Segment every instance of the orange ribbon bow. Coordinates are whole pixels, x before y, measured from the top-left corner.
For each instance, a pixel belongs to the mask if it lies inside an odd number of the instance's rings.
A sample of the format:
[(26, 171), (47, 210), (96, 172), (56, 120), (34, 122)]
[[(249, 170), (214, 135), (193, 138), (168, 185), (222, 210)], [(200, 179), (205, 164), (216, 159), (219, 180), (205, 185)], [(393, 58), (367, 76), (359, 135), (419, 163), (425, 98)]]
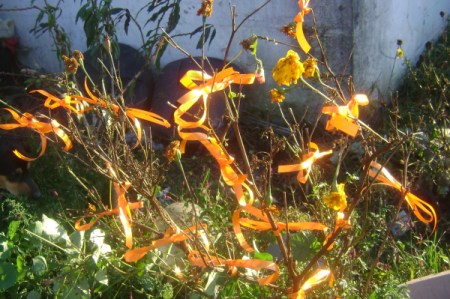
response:
[[(43, 90), (33, 90), (31, 93), (37, 92), (47, 97), (43, 106), (53, 109), (58, 107), (62, 107), (77, 114), (82, 114), (91, 109), (93, 107), (82, 108), (78, 108), (83, 106), (83, 101), (93, 105), (97, 105), (105, 109), (109, 107), (116, 115), (120, 115), (121, 109), (117, 104), (109, 104), (105, 101), (95, 96), (89, 88), (86, 80), (85, 79), (84, 87), (89, 97), (84, 97), (76, 95), (66, 95), (62, 100)], [(123, 111), (125, 115), (131, 119), (134, 123), (135, 129), (136, 127), (137, 140), (133, 148), (138, 146), (142, 138), (142, 134), (141, 125), (138, 119), (147, 121), (169, 128), (170, 124), (167, 120), (155, 113), (134, 108), (129, 108), (125, 107)]]
[(119, 215), (119, 218), (123, 226), (126, 240), (126, 245), (128, 248), (132, 248), (132, 232), (131, 225), (132, 221), (131, 214), (131, 210), (143, 208), (143, 202), (137, 202), (129, 203), (125, 196), (126, 191), (130, 185), (129, 183), (122, 187), (118, 182), (114, 182), (115, 191), (118, 196), (117, 200), (118, 202), (117, 207), (111, 210), (106, 211), (96, 214), (93, 220), (86, 224), (82, 225), (80, 224), (82, 220), (91, 216), (87, 215), (77, 220), (75, 224), (75, 228), (79, 231), (84, 231), (90, 229), (98, 220), (104, 216), (111, 215)]
[(315, 143), (311, 142), (309, 144), (309, 148), (315, 151), (313, 151), (303, 155), (302, 162), (298, 164), (286, 165), (280, 165), (278, 168), (278, 173), (294, 172), (298, 170), (297, 180), (301, 183), (306, 183), (313, 163), (324, 156), (331, 154), (333, 150), (329, 150), (325, 152), (319, 152), (318, 146)]
[[(245, 205), (244, 193), (242, 188), (242, 184), (245, 180), (246, 176), (238, 173), (233, 169), (232, 164), (234, 159), (225, 152), (215, 138), (207, 136), (204, 132), (184, 132), (185, 129), (198, 129), (209, 130), (203, 125), (207, 116), (207, 101), (209, 94), (225, 89), (231, 84), (252, 84), (255, 78), (255, 74), (241, 74), (232, 68), (227, 68), (218, 73), (213, 77), (204, 72), (189, 70), (180, 80), (181, 84), (191, 90), (177, 100), (181, 105), (174, 111), (174, 121), (178, 126), (178, 131), (179, 135), (182, 140), (181, 149), (183, 153), (186, 141), (199, 141), (211, 154), (217, 161), (221, 170), (222, 176), (226, 184), (233, 187), (241, 205)], [(197, 102), (201, 97), (203, 100), (203, 114), (197, 121), (186, 121), (183, 117)], [(204, 82), (199, 84), (194, 81)]]
[(259, 278), (258, 282), (260, 286), (268, 285), (269, 284), (277, 279), (279, 275), (279, 269), (276, 263), (269, 261), (253, 259), (249, 260), (238, 259), (232, 260), (227, 260), (214, 256), (208, 256), (204, 255), (197, 251), (191, 251), (188, 256), (190, 263), (195, 266), (204, 267), (210, 267), (227, 266), (230, 268), (237, 267), (255, 270), (258, 271), (263, 269), (267, 269), (273, 271), (274, 273), (270, 275)]
[[(246, 251), (253, 252), (254, 250), (246, 241), (242, 233), (241, 229), (241, 225), (249, 228), (263, 231), (272, 229), (272, 226), (267, 216), (263, 212), (263, 211), (255, 207), (250, 205), (245, 206), (237, 209), (234, 213), (232, 219), (233, 229), (238, 240), (240, 244)], [(289, 231), (310, 230), (314, 230), (325, 231), (329, 228), (320, 223), (314, 222), (289, 222), (291, 223), (275, 222), (277, 228), (274, 232), (275, 235), (279, 235), (285, 229), (289, 228)], [(254, 220), (247, 218), (241, 218), (240, 214), (243, 210), (247, 212), (258, 219), (263, 221)]]
[(173, 233), (172, 229), (169, 228), (164, 235), (164, 237), (160, 239), (152, 241), (151, 245), (133, 249), (126, 252), (124, 256), (125, 261), (130, 262), (134, 262), (144, 257), (147, 253), (147, 252), (167, 244), (181, 242), (187, 240), (191, 238), (195, 235), (200, 236), (205, 233), (207, 226), (204, 224), (197, 224), (179, 232)]
[(363, 94), (355, 94), (352, 98), (346, 105), (342, 106), (326, 106), (322, 108), (322, 113), (331, 115), (330, 119), (326, 125), (326, 130), (331, 131), (335, 129), (339, 130), (353, 137), (355, 137), (359, 129), (359, 125), (355, 123), (359, 116), (359, 110), (358, 105), (364, 106), (369, 103), (367, 96)]
[[(141, 202), (129, 203), (125, 195), (128, 188), (132, 185), (128, 182), (124, 183), (123, 185), (117, 182), (114, 182), (114, 187), (117, 198), (117, 206), (115, 209), (103, 212), (96, 215), (94, 219), (90, 222), (86, 224), (82, 225), (80, 224), (82, 220), (89, 216), (82, 217), (76, 221), (75, 226), (76, 230), (83, 231), (89, 229), (102, 217), (108, 215), (119, 215), (119, 218), (123, 226), (126, 239), (126, 245), (128, 248), (132, 248), (132, 231), (131, 226), (132, 222), (131, 211), (133, 209), (139, 209), (143, 207), (143, 203)], [(107, 163), (107, 167), (111, 174), (116, 177), (115, 173), (113, 169), (109, 163)]]
[(9, 112), (17, 123), (3, 124), (0, 125), (0, 129), (10, 130), (22, 127), (23, 128), (29, 128), (39, 133), (41, 140), (41, 148), (40, 152), (36, 158), (30, 158), (24, 155), (17, 150), (13, 151), (16, 156), (26, 161), (31, 161), (35, 160), (43, 155), (46, 149), (47, 144), (47, 140), (45, 134), (51, 133), (55, 133), (65, 144), (63, 150), (68, 151), (72, 148), (72, 142), (64, 131), (60, 128), (60, 124), (55, 120), (53, 120), (49, 123), (45, 123), (37, 120), (32, 114), (28, 113), (23, 113), (21, 117), (19, 114), (13, 110), (8, 108), (2, 108)]
[(390, 173), (389, 171), (376, 162), (372, 161), (370, 166), (376, 170), (369, 169), (369, 175), (379, 181), (377, 184), (385, 185), (396, 189), (401, 192), (405, 196), (405, 200), (414, 213), (418, 219), (424, 223), (434, 222), (433, 228), (433, 232), (435, 231), (437, 224), (437, 216), (435, 211), (432, 206), (415, 195), (409, 192), (404, 193), (406, 190), (402, 184), (395, 179)]
[(311, 47), (307, 40), (306, 39), (303, 30), (303, 26), (304, 16), (309, 13), (313, 10), (309, 7), (308, 8), (309, 0), (299, 0), (298, 3), (300, 10), (298, 14), (294, 17), (294, 21), (297, 22), (296, 29), (296, 34), (297, 40), (300, 46), (305, 53), (307, 53), (310, 51)]
[[(115, 208), (107, 211), (101, 212), (92, 216), (88, 215), (84, 216), (83, 217), (78, 219), (75, 223), (75, 228), (79, 231), (85, 231), (89, 229), (99, 220), (103, 217), (109, 215), (116, 215), (120, 214), (119, 208)], [(128, 208), (129, 210), (140, 209), (144, 207), (143, 202), (133, 202), (128, 204)], [(81, 221), (88, 217), (94, 217), (94, 219), (90, 221), (91, 222), (85, 224), (81, 224)]]
[[(253, 84), (255, 78), (255, 74), (241, 74), (232, 68), (227, 68), (218, 73), (213, 77), (204, 72), (190, 70), (180, 79), (180, 83), (187, 88), (191, 90), (177, 100), (181, 104), (174, 113), (174, 121), (182, 129), (202, 128), (206, 129), (203, 125), (208, 114), (207, 111), (207, 103), (208, 95), (214, 92), (222, 90), (226, 88), (231, 84)], [(181, 117), (192, 108), (198, 101), (202, 96), (203, 100), (203, 114), (197, 121), (187, 121)], [(204, 83), (198, 84), (193, 81), (200, 81)]]
[[(137, 134), (137, 140), (133, 148), (137, 147), (141, 141), (142, 135), (141, 127), (140, 123), (138, 119), (145, 120), (168, 128), (172, 125), (165, 119), (157, 114), (152, 112), (134, 108), (129, 108), (125, 107), (124, 113), (133, 121), (136, 128)], [(90, 98), (89, 103), (99, 105), (104, 108), (109, 108), (118, 115), (122, 109), (117, 105), (113, 104), (110, 105), (105, 101), (95, 96), (90, 90), (86, 79), (85, 82), (85, 89)]]
[(44, 106), (50, 109), (54, 109), (58, 107), (61, 107), (65, 109), (73, 112), (77, 114), (82, 114), (86, 111), (91, 109), (90, 107), (84, 108), (82, 101), (91, 102), (90, 99), (83, 97), (75, 95), (65, 95), (63, 99), (60, 99), (44, 90), (33, 90), (29, 93), (39, 93), (47, 97), (44, 103)]

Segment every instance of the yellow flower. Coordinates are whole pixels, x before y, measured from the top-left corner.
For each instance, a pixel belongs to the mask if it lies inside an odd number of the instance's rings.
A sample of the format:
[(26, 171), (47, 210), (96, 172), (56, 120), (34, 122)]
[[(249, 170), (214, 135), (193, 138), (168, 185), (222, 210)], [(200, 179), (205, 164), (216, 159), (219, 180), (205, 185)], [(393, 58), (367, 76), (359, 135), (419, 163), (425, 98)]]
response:
[(269, 91), (269, 93), (271, 97), (271, 102), (274, 103), (282, 103), (285, 98), (284, 95), (284, 93), (279, 90), (274, 88)]
[(338, 211), (342, 211), (346, 208), (347, 204), (347, 196), (346, 196), (344, 188), (345, 188), (345, 183), (344, 185), (343, 183), (338, 185), (338, 189), (337, 191), (333, 191), (328, 195), (323, 198), (325, 205), (328, 207)]
[(79, 62), (80, 60), (84, 60), (84, 56), (82, 52), (78, 50), (74, 50), (72, 56), (74, 58)]
[(174, 140), (168, 145), (164, 153), (164, 155), (169, 161), (170, 162), (177, 160), (178, 160), (181, 158), (180, 147), (180, 141), (176, 140)]
[(298, 54), (292, 50), (288, 50), (286, 57), (282, 58), (278, 60), (277, 64), (272, 71), (273, 78), (278, 85), (285, 85), (289, 86), (293, 83), (296, 84), (298, 79), (301, 77), (305, 70), (303, 65), (300, 59)]
[(404, 52), (402, 48), (400, 47), (397, 48), (396, 58), (400, 58), (399, 59), (404, 57)]
[(65, 69), (68, 73), (75, 74), (77, 71), (79, 65), (76, 59), (72, 57), (73, 58), (66, 57), (68, 56), (63, 55), (62, 57), (64, 61), (65, 65)]
[(303, 63), (303, 65), (305, 70), (303, 75), (305, 78), (314, 77), (315, 74), (317, 69), (317, 60), (313, 58), (309, 57), (311, 58), (307, 58)]
[(296, 32), (295, 30), (296, 24), (297, 23), (293, 22), (287, 25), (281, 26), (283, 27), (279, 30), (286, 35), (295, 39), (296, 37)]
[(197, 15), (200, 16), (200, 15), (204, 17), (209, 17), (212, 15), (213, 9), (213, 4), (214, 0), (202, 0), (202, 4), (200, 9), (197, 11)]

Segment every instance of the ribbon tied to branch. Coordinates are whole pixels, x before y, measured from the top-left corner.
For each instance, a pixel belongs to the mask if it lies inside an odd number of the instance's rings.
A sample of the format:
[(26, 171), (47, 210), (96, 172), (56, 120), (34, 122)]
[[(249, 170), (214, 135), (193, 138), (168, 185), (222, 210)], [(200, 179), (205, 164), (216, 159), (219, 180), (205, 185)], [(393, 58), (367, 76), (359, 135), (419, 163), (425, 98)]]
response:
[(294, 18), (294, 20), (297, 24), (296, 25), (296, 37), (299, 44), (302, 49), (306, 54), (310, 51), (311, 47), (307, 40), (306, 39), (303, 30), (303, 26), (304, 16), (312, 11), (312, 10), (309, 6), (308, 8), (309, 2), (309, 0), (299, 0), (298, 3), (300, 11), (299, 12)]
[(306, 183), (312, 166), (315, 161), (323, 157), (332, 153), (332, 149), (324, 152), (320, 152), (316, 143), (310, 142), (308, 147), (313, 150), (308, 153), (303, 155), (302, 160), (299, 164), (285, 165), (279, 165), (278, 169), (278, 173), (294, 172), (298, 171), (297, 180), (301, 183)]
[(435, 211), (433, 207), (429, 204), (415, 195), (408, 191), (406, 191), (405, 187), (393, 177), (391, 173), (385, 168), (380, 165), (379, 163), (372, 161), (370, 166), (373, 169), (369, 169), (368, 175), (380, 182), (376, 184), (385, 185), (391, 187), (399, 191), (403, 195), (405, 200), (417, 218), (422, 222), (427, 224), (433, 222), (433, 232), (435, 231), (437, 224), (437, 216)]
[(0, 124), (0, 129), (6, 130), (10, 130), (18, 128), (28, 128), (33, 130), (40, 135), (41, 143), (41, 148), (40, 152), (37, 157), (33, 158), (28, 157), (21, 153), (16, 149), (12, 152), (18, 157), (26, 161), (31, 161), (35, 160), (43, 155), (46, 149), (47, 143), (47, 139), (45, 135), (51, 133), (55, 134), (63, 141), (65, 145), (63, 149), (65, 151), (69, 151), (72, 147), (72, 143), (70, 139), (64, 131), (60, 126), (61, 126), (57, 121), (52, 119), (50, 123), (42, 122), (38, 120), (31, 114), (26, 112), (20, 115), (15, 111), (9, 108), (2, 108), (9, 112), (13, 118), (17, 123)]
[(355, 123), (358, 119), (359, 115), (359, 105), (363, 106), (368, 105), (369, 101), (366, 95), (362, 94), (355, 94), (351, 99), (346, 105), (340, 106), (326, 106), (322, 108), (322, 113), (330, 115), (330, 119), (328, 121), (326, 125), (326, 131), (332, 131), (336, 129), (345, 133), (352, 137), (356, 136), (359, 130), (359, 125)]

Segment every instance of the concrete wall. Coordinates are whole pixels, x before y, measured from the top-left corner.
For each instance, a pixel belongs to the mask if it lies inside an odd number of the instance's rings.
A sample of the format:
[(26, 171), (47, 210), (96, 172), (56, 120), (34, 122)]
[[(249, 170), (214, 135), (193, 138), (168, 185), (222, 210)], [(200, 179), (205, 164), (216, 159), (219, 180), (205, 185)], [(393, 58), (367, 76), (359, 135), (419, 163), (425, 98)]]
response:
[[(330, 64), (345, 86), (349, 75), (353, 76), (357, 91), (378, 91), (373, 97), (383, 97), (388, 93), (389, 87), (396, 87), (403, 69), (402, 62), (397, 61), (392, 75), (397, 39), (402, 39), (406, 56), (415, 61), (428, 40), (435, 40), (446, 23), (439, 15), (440, 10), (450, 14), (450, 1), (446, 0), (345, 0), (321, 1), (311, 0), (310, 4), (314, 9), (317, 19), (319, 36), (323, 41)], [(271, 69), (290, 47), (284, 44), (296, 45), (295, 41), (281, 34), (278, 29), (292, 20), (298, 10), (297, 0), (274, 0), (247, 21), (234, 37), (230, 58), (239, 52), (239, 42), (253, 34), (265, 36), (278, 40), (277, 44), (263, 41), (259, 42), (259, 56), (264, 62), (266, 72), (267, 84), (260, 87), (259, 97), (265, 105), (270, 106), (266, 92), (272, 87)], [(0, 10), (0, 18), (12, 18), (15, 22), (20, 42), (28, 51), (21, 53), (21, 62), (32, 67), (42, 68), (51, 72), (62, 70), (56, 58), (52, 41), (47, 33), (37, 38), (28, 32), (34, 26), (37, 9), (9, 10), (30, 7), (30, 0), (0, 1), (3, 6)], [(214, 14), (206, 21), (216, 26), (217, 34), (211, 46), (206, 48), (206, 55), (218, 57), (222, 57), (231, 32), (230, 0), (216, 0), (214, 4)], [(75, 23), (75, 18), (81, 1), (65, 0), (63, 12), (58, 22), (68, 34), (72, 43), (72, 49), (86, 50), (86, 46), (82, 22)], [(202, 21), (196, 14), (200, 4), (200, 0), (182, 0), (180, 25), (175, 33), (188, 32), (200, 26)], [(231, 1), (236, 7), (238, 24), (246, 16), (265, 1), (260, 0)], [(138, 47), (142, 44), (137, 28), (132, 23), (127, 36), (121, 24), (118, 30), (122, 42)], [(117, 7), (127, 7), (134, 16), (146, 1), (136, 1), (116, 0), (112, 3)], [(175, 39), (184, 49), (195, 55), (201, 55), (200, 51), (195, 49), (198, 37), (191, 39), (184, 37)], [(288, 96), (288, 103), (295, 106), (312, 97), (310, 93), (298, 89)], [(253, 59), (247, 52), (238, 57), (237, 63), (251, 72), (255, 67)], [(163, 65), (185, 55), (175, 49), (168, 49), (162, 60)], [(310, 40), (312, 35), (312, 15), (306, 17), (305, 31)], [(144, 10), (138, 17), (138, 22), (143, 26), (149, 17)], [(312, 41), (313, 49), (312, 54), (321, 59), (317, 44)], [(320, 106), (321, 101), (309, 102), (313, 110)], [(44, 0), (35, 0), (34, 5), (42, 7)], [(145, 27), (144, 32), (150, 28), (151, 24)], [(57, 0), (46, 0), (54, 4)]]
[[(425, 48), (426, 42), (436, 40), (446, 25), (448, 16), (450, 12), (450, 1), (446, 0), (393, 0), (387, 1), (353, 0), (354, 40), (353, 73), (355, 84), (359, 89), (378, 98), (389, 100), (390, 93), (398, 87), (399, 80), (405, 69), (404, 60), (395, 60), (397, 40), (402, 40), (405, 56), (414, 65)], [(441, 11), (446, 13), (444, 19), (440, 15)]]

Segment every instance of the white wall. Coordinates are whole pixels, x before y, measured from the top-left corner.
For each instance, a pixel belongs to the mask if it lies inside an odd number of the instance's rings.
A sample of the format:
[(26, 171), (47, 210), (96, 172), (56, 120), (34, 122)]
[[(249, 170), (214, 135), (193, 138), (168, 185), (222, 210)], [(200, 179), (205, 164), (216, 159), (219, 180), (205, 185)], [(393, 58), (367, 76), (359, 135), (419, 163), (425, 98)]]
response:
[[(16, 23), (16, 29), (22, 46), (28, 47), (28, 52), (21, 57), (22, 62), (31, 66), (40, 66), (50, 72), (61, 70), (61, 66), (57, 63), (51, 39), (46, 33), (38, 39), (28, 32), (34, 25), (37, 10), (33, 9), (21, 11), (4, 11), (0, 10), (0, 18), (12, 18)], [(250, 18), (236, 35), (233, 42), (231, 56), (236, 55), (240, 47), (239, 44), (242, 39), (249, 37), (252, 33), (275, 38), (285, 42), (290, 40), (278, 32), (281, 24), (287, 23), (295, 16), (298, 5), (295, 1), (285, 0), (274, 0), (260, 11), (255, 17)], [(211, 46), (206, 48), (206, 54), (210, 56), (222, 57), (231, 32), (231, 18), (229, 0), (216, 0), (214, 6), (213, 18), (208, 18), (207, 22), (214, 24), (217, 30), (217, 34)], [(86, 50), (82, 21), (75, 23), (75, 19), (79, 6), (80, 1), (66, 0), (64, 4), (64, 10), (58, 22), (65, 30), (70, 37), (73, 49)], [(181, 18), (177, 29), (173, 34), (189, 32), (202, 25), (202, 19), (196, 14), (201, 1), (193, 0), (182, 0), (181, 5)], [(260, 42), (261, 57), (267, 62), (269, 68), (273, 67), (273, 60), (287, 52), (287, 47)], [(266, 2), (262, 0), (254, 0), (250, 1), (233, 1), (238, 13), (237, 24), (256, 7)], [(123, 31), (123, 24), (119, 26), (120, 41), (138, 47), (142, 45), (140, 35), (136, 27), (131, 23), (128, 35)], [(199, 35), (192, 37), (175, 38), (179, 44), (193, 55), (201, 55), (200, 51), (195, 49)], [(134, 14), (148, 1), (137, 1), (115, 0), (113, 3), (115, 7), (126, 7)], [(22, 8), (30, 6), (30, 0), (20, 0), (10, 1), (0, 0), (4, 5), (3, 9), (16, 8)], [(186, 57), (181, 52), (175, 49), (168, 49), (162, 60), (162, 65), (179, 58)], [(253, 67), (249, 55), (245, 53), (240, 57), (240, 63), (244, 63), (249, 67)], [(141, 25), (145, 23), (149, 15), (144, 11), (139, 14), (138, 20)], [(35, 0), (35, 6), (43, 6), (43, 0)], [(54, 4), (56, 0), (48, 0)]]
[[(396, 60), (397, 40), (403, 40), (402, 48), (405, 54), (405, 58), (409, 59), (414, 66), (420, 55), (424, 50), (427, 41), (436, 41), (442, 31), (447, 24), (447, 19), (450, 12), (450, 0), (397, 0), (383, 1), (369, 0), (365, 1), (354, 0), (354, 40), (353, 73), (355, 84), (361, 90), (376, 97), (387, 100), (398, 85), (401, 77), (405, 70), (405, 59)], [(441, 11), (445, 12), (444, 19), (440, 15)]]
[[(415, 61), (428, 40), (435, 40), (446, 23), (439, 15), (440, 10), (450, 14), (450, 0), (332, 0), (325, 1), (311, 0), (310, 4), (315, 10), (319, 27), (319, 34), (323, 39), (330, 62), (337, 74), (352, 75), (358, 91), (381, 90), (373, 96), (386, 96), (389, 86), (396, 86), (403, 69), (401, 61), (397, 61), (392, 80), (390, 80), (396, 48), (396, 39), (402, 39), (405, 56)], [(265, 63), (266, 74), (268, 85), (260, 87), (263, 95), (272, 86), (271, 70), (279, 58), (284, 55), (289, 48), (281, 43), (296, 44), (293, 40), (286, 37), (279, 32), (279, 28), (292, 20), (298, 10), (297, 0), (274, 0), (248, 20), (235, 37), (232, 46), (231, 56), (237, 54), (241, 40), (253, 34), (271, 37), (282, 42), (277, 45), (263, 41), (259, 41), (259, 55)], [(0, 18), (13, 18), (21, 44), (28, 50), (21, 55), (21, 60), (24, 64), (53, 72), (62, 69), (56, 59), (52, 41), (47, 34), (37, 38), (28, 32), (34, 26), (37, 9), (14, 11), (8, 9), (30, 7), (30, 0), (0, 0), (4, 7), (0, 9)], [(215, 25), (217, 34), (211, 46), (205, 49), (208, 56), (222, 57), (231, 31), (230, 0), (215, 0), (213, 16), (206, 21)], [(79, 0), (65, 0), (62, 16), (57, 20), (70, 37), (73, 49), (85, 50), (86, 46), (81, 20), (76, 25), (75, 18), (80, 4)], [(201, 17), (196, 16), (201, 0), (182, 0), (181, 17), (177, 32), (188, 32), (201, 25)], [(237, 11), (237, 23), (265, 1), (261, 0), (231, 0)], [(131, 23), (129, 34), (125, 35), (122, 24), (119, 31), (121, 41), (136, 47), (141, 45), (140, 36), (135, 26)], [(146, 1), (137, 1), (116, 0), (112, 3), (117, 7), (127, 7), (134, 15)], [(186, 50), (195, 55), (200, 55), (200, 51), (195, 49), (198, 35), (191, 40), (187, 38), (176, 38), (177, 42)], [(177, 49), (169, 49), (162, 59), (163, 64), (185, 56)], [(237, 62), (250, 71), (254, 69), (253, 58), (247, 53), (243, 53)], [(304, 92), (298, 90), (290, 96), (295, 100), (305, 98)], [(139, 24), (144, 24), (149, 16), (144, 10), (138, 17)], [(35, 0), (35, 6), (43, 6), (43, 0)], [(311, 23), (311, 15), (306, 19), (307, 25)], [(46, 0), (54, 4), (57, 0)], [(320, 54), (315, 50), (314, 55)]]

